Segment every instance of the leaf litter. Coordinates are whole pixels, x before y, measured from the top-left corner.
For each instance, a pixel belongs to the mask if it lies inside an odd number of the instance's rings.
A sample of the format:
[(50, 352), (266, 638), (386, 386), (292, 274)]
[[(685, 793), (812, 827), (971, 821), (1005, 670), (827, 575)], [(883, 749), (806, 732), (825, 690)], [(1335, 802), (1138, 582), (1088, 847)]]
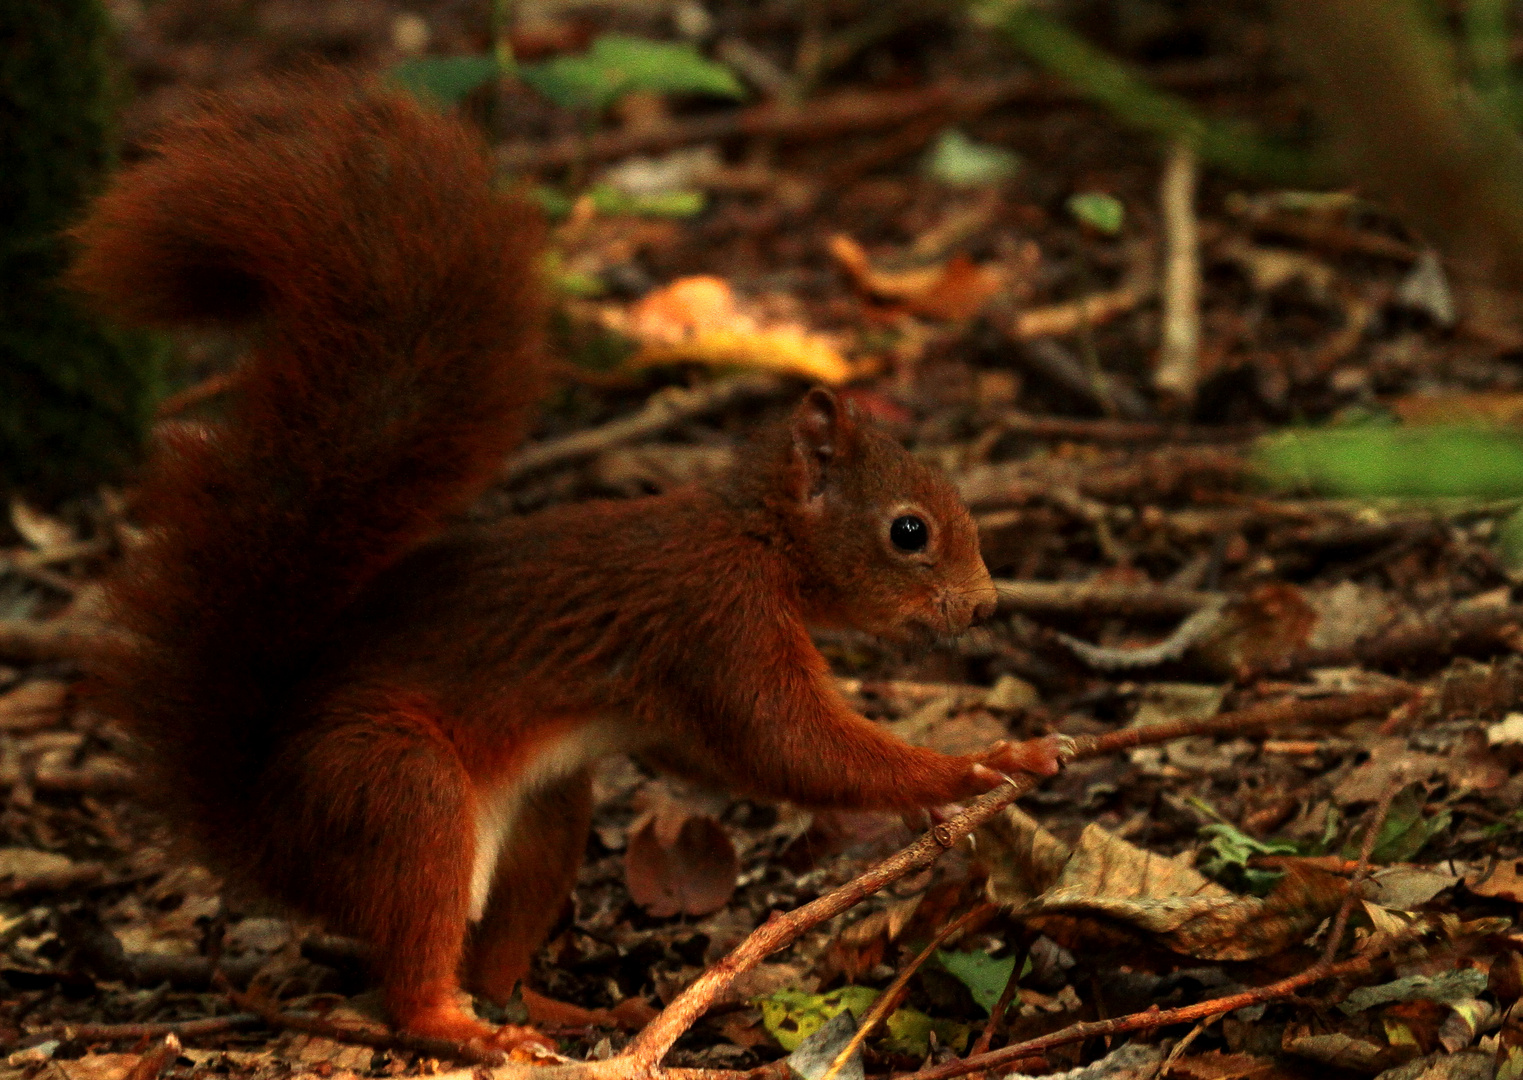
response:
[[(1287, 979), (1317, 963), (1339, 911), (1349, 911), (1335, 957), (1366, 968), (1221, 1014), (1050, 1046), (1015, 1064), (1024, 1075), (1173, 1077), (1523, 1076), (1523, 936), (1515, 927), (1523, 894), (1523, 615), (1514, 604), (1516, 361), (1470, 337), (1448, 268), (1391, 217), (1343, 192), (1204, 192), (1199, 200), (1205, 266), (1201, 398), (1187, 425), (1152, 411), (1145, 394), (1157, 319), (1135, 266), (1154, 237), (1156, 164), (1094, 107), (1061, 100), (955, 115), (898, 113), (821, 139), (802, 124), (767, 136), (712, 134), (717, 110), (765, 109), (766, 65), (725, 66), (745, 50), (670, 44), (666, 27), (592, 14), (513, 32), (530, 84), (499, 87), (509, 115), (498, 135), (557, 198), (564, 378), (542, 419), (542, 440), (602, 430), (669, 385), (716, 386), (738, 370), (772, 372), (776, 388), (508, 483), (484, 513), (663, 490), (722, 469), (745, 433), (810, 381), (840, 384), (928, 460), (947, 468), (973, 505), (989, 566), (1000, 579), (1116, 588), (1116, 600), (1011, 612), (966, 638), (914, 656), (845, 633), (820, 636), (852, 704), (905, 737), (961, 753), (999, 737), (1061, 732), (1079, 738), (1395, 686), (1412, 691), (1408, 705), (1336, 726), (1211, 733), (1077, 762), (938, 860), (819, 927), (738, 979), (667, 1057), (667, 1065), (738, 1071), (782, 1063), (817, 1080), (872, 1002), (939, 930), (993, 898), (995, 907), (938, 950), (845, 1076), (943, 1067), (975, 1044), (1008, 994), (985, 1049), (1043, 1038), (1074, 1024), (1200, 1004)], [(219, 990), (213, 970), (293, 1015), (377, 1024), (360, 948), (228, 897), (124, 797), (127, 746), (74, 692), (75, 668), (30, 631), (59, 617), (90, 615), (95, 579), (133, 527), (111, 498), (54, 514), (16, 502), (0, 563), (0, 615), (17, 621), (0, 659), (0, 1029), (8, 1076), (149, 1080), (150, 1076), (419, 1076), (447, 1068), (424, 1052), (270, 1029)], [(530, 975), (528, 995), (493, 1020), (540, 1022), (574, 1059), (602, 1060), (757, 927), (851, 880), (927, 824), (728, 800), (680, 801), (638, 764), (616, 761), (600, 772), (598, 815), (572, 903)], [(327, 4), (296, 11), (262, 0), (266, 36), (252, 43), (184, 0), (156, 0), (128, 30), (140, 93), (126, 124), (135, 138), (192, 86), (236, 78), (326, 42), (378, 71), (401, 57), (403, 37), (382, 10), (344, 24)], [(449, 50), (478, 35), (455, 5), (423, 4), (428, 67), (413, 72), (483, 113), (499, 67)], [(634, 147), (587, 176), (526, 158), (587, 131)], [(928, 34), (916, 78), (948, 63), (974, 78), (1009, 74)], [(714, 3), (765, 63), (776, 30)], [(1205, 632), (1133, 662), (1219, 598)], [(1260, 444), (1253, 437), (1293, 416), (1326, 425)], [(1143, 601), (1155, 585), (1189, 594), (1165, 615)], [(828, 92), (891, 94), (894, 77)], [(688, 144), (669, 133), (701, 120), (710, 132)], [(177, 1050), (146, 1025), (180, 1025)], [(1355, 880), (1367, 835), (1372, 872)]]

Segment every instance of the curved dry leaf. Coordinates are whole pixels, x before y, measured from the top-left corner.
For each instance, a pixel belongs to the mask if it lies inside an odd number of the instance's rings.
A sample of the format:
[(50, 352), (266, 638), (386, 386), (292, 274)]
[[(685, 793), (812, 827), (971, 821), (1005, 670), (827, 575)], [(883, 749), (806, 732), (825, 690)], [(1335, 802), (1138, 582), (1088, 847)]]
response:
[(1344, 879), (1309, 867), (1293, 866), (1268, 897), (1240, 896), (1208, 879), (1192, 866), (1190, 854), (1167, 857), (1143, 850), (1091, 823), (1070, 851), (1023, 813), (1009, 811), (979, 832), (980, 850), (995, 860), (987, 886), (992, 900), (1012, 907), (1030, 925), (1070, 948), (1081, 948), (1099, 938), (1118, 946), (1129, 938), (1184, 955), (1211, 960), (1241, 960), (1270, 955), (1304, 939), (1321, 920), (1336, 910), (1348, 888)]
[(878, 299), (897, 303), (909, 312), (936, 319), (954, 321), (969, 318), (979, 313), (988, 301), (1006, 285), (1005, 277), (996, 267), (975, 265), (966, 255), (959, 254), (942, 263), (900, 271), (886, 271), (873, 266), (861, 245), (845, 234), (835, 234), (828, 242), (829, 251), (860, 291)]
[(712, 815), (692, 812), (675, 802), (664, 801), (631, 827), (625, 857), (626, 882), (632, 899), (657, 918), (681, 914), (704, 916), (722, 908), (734, 891), (739, 862), (730, 836)]

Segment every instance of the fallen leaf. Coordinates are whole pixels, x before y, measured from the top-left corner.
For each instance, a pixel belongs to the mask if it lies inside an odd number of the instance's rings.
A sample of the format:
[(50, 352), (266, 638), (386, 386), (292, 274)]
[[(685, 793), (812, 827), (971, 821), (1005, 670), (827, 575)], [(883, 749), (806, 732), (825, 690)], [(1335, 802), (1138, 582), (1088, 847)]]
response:
[(846, 986), (824, 994), (817, 994), (796, 990), (781, 990), (755, 1001), (762, 1011), (765, 1027), (782, 1048), (791, 1052), (799, 1049), (807, 1039), (844, 1011), (848, 1011), (859, 1021), (880, 994), (879, 990), (858, 986)]
[(967, 952), (938, 950), (936, 957), (943, 967), (968, 988), (976, 1004), (989, 1016), (1006, 986), (1017, 962), (1017, 957), (996, 958), (984, 952)]
[(692, 812), (674, 800), (663, 799), (631, 828), (624, 858), (626, 881), (631, 898), (653, 915), (663, 918), (681, 913), (700, 917), (723, 908), (734, 890), (738, 868), (737, 855), (728, 833), (712, 815)]
[(1420, 1000), (1450, 1003), (1472, 998), (1486, 988), (1487, 980), (1485, 973), (1476, 968), (1463, 968), (1444, 972), (1436, 976), (1413, 975), (1375, 986), (1359, 987), (1349, 993), (1339, 1007), (1342, 1012), (1351, 1016), (1370, 1008), (1390, 1003)]
[(726, 280), (710, 276), (684, 277), (661, 289), (653, 290), (629, 309), (601, 308), (604, 326), (635, 339), (640, 350), (626, 362), (635, 367), (685, 362), (716, 366), (738, 366), (790, 373), (836, 386), (851, 378), (854, 370), (841, 355), (833, 339), (792, 322), (767, 320), (742, 308)]
[(978, 831), (980, 849), (997, 864), (987, 886), (991, 899), (1015, 910), (1027, 924), (1065, 946), (1078, 950), (1101, 940), (1119, 949), (1140, 942), (1201, 959), (1248, 959), (1273, 954), (1304, 938), (1340, 904), (1348, 884), (1342, 878), (1304, 866), (1293, 866), (1269, 897), (1240, 896), (1206, 878), (1193, 865), (1190, 853), (1167, 857), (1140, 849), (1090, 823), (1070, 850), (1022, 812), (1012, 808)]
[(943, 263), (899, 271), (887, 271), (873, 267), (863, 248), (854, 239), (838, 233), (828, 241), (829, 251), (859, 290), (875, 298), (895, 303), (911, 313), (948, 321), (965, 319), (977, 314), (991, 298), (1005, 286), (1005, 276), (996, 267), (975, 265), (966, 255), (957, 255)]
[(72, 543), (75, 538), (74, 530), (64, 522), (38, 510), (18, 497), (13, 496), (10, 503), (10, 519), (15, 530), (30, 547), (43, 551), (63, 547)]
[(1517, 903), (1523, 903), (1523, 860), (1504, 860), (1487, 869), (1480, 869), (1465, 877), (1466, 888), (1478, 895), (1508, 900)]

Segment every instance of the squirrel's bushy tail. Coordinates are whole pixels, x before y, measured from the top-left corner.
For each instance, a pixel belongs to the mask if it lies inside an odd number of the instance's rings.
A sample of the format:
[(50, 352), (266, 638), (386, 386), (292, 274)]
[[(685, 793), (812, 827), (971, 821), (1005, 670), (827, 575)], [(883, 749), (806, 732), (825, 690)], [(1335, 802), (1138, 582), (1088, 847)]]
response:
[(167, 434), (145, 474), (139, 501), (147, 538), (108, 588), (113, 612), (138, 643), (102, 661), (96, 678), (103, 706), (142, 742), (149, 771), (174, 782), (162, 785), (171, 810), (215, 849), (237, 833), (279, 713), (341, 612), (375, 577), (481, 492), (522, 435), (528, 408), (539, 396), (542, 225), (526, 205), (495, 193), (484, 147), (464, 126), (393, 93), (322, 75), (272, 82), (214, 100), (156, 140), (153, 157), (123, 173), (74, 233), (82, 248), (69, 280), (111, 316), (147, 325), (241, 324), (253, 331), (252, 353), (238, 373), (225, 421)]

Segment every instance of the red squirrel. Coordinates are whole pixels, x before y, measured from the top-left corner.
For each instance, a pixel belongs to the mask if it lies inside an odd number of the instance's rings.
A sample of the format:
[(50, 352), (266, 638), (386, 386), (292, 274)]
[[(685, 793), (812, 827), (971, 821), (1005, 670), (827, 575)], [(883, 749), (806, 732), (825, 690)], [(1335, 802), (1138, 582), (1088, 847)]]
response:
[(483, 527), (455, 521), (520, 441), (543, 384), (542, 223), (523, 199), (497, 192), (484, 146), (463, 125), (392, 92), (327, 74), (265, 83), (213, 100), (163, 133), (147, 159), (123, 172), (74, 232), (81, 248), (69, 281), (116, 319), (155, 326), (241, 326), (253, 341), (223, 418), (164, 432), (137, 496), (146, 535), (106, 586), (110, 608), (131, 641), (95, 666), (96, 700), (134, 736), (150, 786), (180, 831), (233, 886), (261, 894), (373, 943), (386, 1004), (395, 1023), (413, 1033), (508, 1046), (543, 1038), (529, 1028), (490, 1029), (471, 1015), (458, 990), (507, 1000), (568, 896), (589, 830), (591, 766), (617, 751), (739, 793), (821, 807), (907, 811), (963, 800), (1000, 784), (1003, 772), (1056, 770), (1055, 742), (999, 743), (980, 756), (953, 756), (901, 743), (847, 706), (807, 627), (852, 627), (896, 639), (961, 632), (996, 605), (972, 520), (947, 481), (820, 388), (744, 455), (723, 483), (641, 499), (565, 505)]

